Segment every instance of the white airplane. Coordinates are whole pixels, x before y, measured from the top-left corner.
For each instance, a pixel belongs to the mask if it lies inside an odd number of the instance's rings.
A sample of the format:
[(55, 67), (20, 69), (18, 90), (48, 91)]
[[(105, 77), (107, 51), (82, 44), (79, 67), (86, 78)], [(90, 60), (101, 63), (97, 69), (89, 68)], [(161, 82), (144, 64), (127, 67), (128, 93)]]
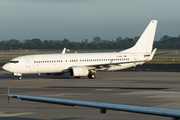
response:
[(152, 115), (162, 116), (165, 117), (170, 117), (174, 119), (172, 120), (180, 120), (180, 110), (163, 109), (159, 108), (143, 107), (127, 105), (117, 104), (105, 103), (95, 102), (85, 101), (73, 100), (65, 99), (49, 98), (43, 97), (27, 96), (21, 95), (9, 94), (9, 87), (8, 90), (8, 104), (9, 102), (9, 97), (15, 98), (27, 101), (39, 102), (52, 104), (63, 105), (76, 107), (75, 106), (89, 107), (92, 108), (96, 108), (100, 109), (100, 113), (105, 114), (107, 111), (108, 110), (122, 111), (136, 113)]
[(3, 67), (3, 69), (12, 73), (13, 75), (18, 76), (18, 79), (22, 79), (22, 74), (38, 74), (45, 73), (48, 75), (61, 75), (68, 72), (74, 77), (88, 76), (88, 78), (94, 79), (96, 71), (104, 70), (109, 71), (119, 70), (124, 69), (138, 65), (142, 65), (144, 62), (149, 61), (153, 58), (154, 54), (155, 54), (156, 48), (152, 51), (153, 43), (157, 24), (157, 20), (152, 20), (147, 27), (137, 42), (134, 46), (126, 50), (120, 52), (106, 53), (81, 53), (69, 54), (65, 54), (65, 50), (63, 50), (62, 54), (46, 54), (30, 55), (20, 56), (13, 59), (8, 63), (6, 63)]

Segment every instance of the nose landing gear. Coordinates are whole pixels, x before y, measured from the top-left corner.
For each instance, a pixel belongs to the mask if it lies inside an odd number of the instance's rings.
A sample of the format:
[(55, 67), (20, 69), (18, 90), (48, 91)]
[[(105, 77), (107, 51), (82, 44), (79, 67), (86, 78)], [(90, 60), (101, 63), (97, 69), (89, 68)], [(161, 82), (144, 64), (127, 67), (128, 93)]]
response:
[(21, 80), (22, 78), (22, 74), (18, 73), (12, 73), (12, 75), (18, 76), (18, 79)]
[(22, 80), (22, 76), (18, 76), (18, 80)]

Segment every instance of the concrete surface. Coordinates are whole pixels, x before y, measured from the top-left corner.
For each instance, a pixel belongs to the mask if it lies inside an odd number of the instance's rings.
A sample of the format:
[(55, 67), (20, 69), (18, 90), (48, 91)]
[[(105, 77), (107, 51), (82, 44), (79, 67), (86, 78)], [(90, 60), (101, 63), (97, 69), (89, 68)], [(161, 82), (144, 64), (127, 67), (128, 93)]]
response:
[(72, 78), (68, 73), (62, 76), (47, 76), (43, 74), (39, 76), (35, 74), (33, 75), (23, 75), (23, 80), (18, 80), (17, 77), (13, 76), (9, 73), (2, 70), (0, 70), (0, 119), (7, 120), (16, 120), (14, 119), (23, 120), (65, 120), (150, 120), (154, 119), (163, 120), (171, 120), (171, 118), (139, 114), (123, 112), (119, 111), (112, 111), (108, 110), (106, 114), (100, 114), (100, 110), (94, 108), (76, 107), (64, 106), (41, 103), (32, 102), (26, 101), (22, 101), (18, 99), (10, 98), (10, 103), (8, 106), (7, 93), (7, 89), (10, 85), (10, 93), (15, 94), (46, 97), (79, 100), (99, 102), (121, 104), (141, 106), (161, 108), (172, 109), (180, 110), (180, 72), (133, 72), (129, 71), (107, 72), (98, 72), (96, 78), (97, 79), (88, 79), (87, 77), (83, 77), (79, 79)]

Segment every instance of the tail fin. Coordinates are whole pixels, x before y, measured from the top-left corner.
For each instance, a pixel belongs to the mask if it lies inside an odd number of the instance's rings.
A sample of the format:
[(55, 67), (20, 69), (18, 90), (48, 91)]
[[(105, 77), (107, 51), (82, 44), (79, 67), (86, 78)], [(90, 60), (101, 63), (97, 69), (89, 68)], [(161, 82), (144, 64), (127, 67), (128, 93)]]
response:
[(66, 50), (66, 48), (64, 48), (62, 52), (62, 54), (65, 54)]
[(154, 38), (157, 24), (157, 20), (152, 20), (147, 27), (137, 42), (134, 46), (126, 50), (122, 51), (123, 52), (138, 52), (148, 54), (150, 54), (152, 50)]

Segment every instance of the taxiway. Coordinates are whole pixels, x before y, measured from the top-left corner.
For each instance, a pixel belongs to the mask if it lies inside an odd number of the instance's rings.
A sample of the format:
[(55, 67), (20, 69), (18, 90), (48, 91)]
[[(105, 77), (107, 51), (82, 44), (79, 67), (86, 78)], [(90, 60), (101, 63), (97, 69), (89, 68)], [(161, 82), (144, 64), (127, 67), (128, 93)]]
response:
[(7, 93), (8, 86), (10, 86), (10, 93), (23, 95), (47, 97), (78, 100), (88, 101), (109, 103), (122, 104), (140, 106), (163, 108), (180, 110), (180, 72), (140, 72), (128, 71), (106, 72), (98, 72), (96, 79), (89, 79), (85, 77), (78, 79), (73, 78), (67, 74), (62, 76), (47, 76), (43, 73), (41, 76), (35, 75), (24, 75), (24, 79), (19, 80), (14, 76), (7, 72), (0, 70), (0, 119), (7, 120), (15, 119), (22, 120), (40, 120), (44, 119), (59, 120), (110, 120), (150, 120), (154, 119), (163, 120), (170, 120), (171, 118), (139, 114), (123, 112), (119, 111), (112, 111), (108, 110), (106, 114), (101, 114), (99, 109), (80, 107), (76, 107), (64, 106), (41, 103), (31, 102), (27, 101), (23, 101), (16, 99), (10, 99), (10, 103), (8, 106)]

